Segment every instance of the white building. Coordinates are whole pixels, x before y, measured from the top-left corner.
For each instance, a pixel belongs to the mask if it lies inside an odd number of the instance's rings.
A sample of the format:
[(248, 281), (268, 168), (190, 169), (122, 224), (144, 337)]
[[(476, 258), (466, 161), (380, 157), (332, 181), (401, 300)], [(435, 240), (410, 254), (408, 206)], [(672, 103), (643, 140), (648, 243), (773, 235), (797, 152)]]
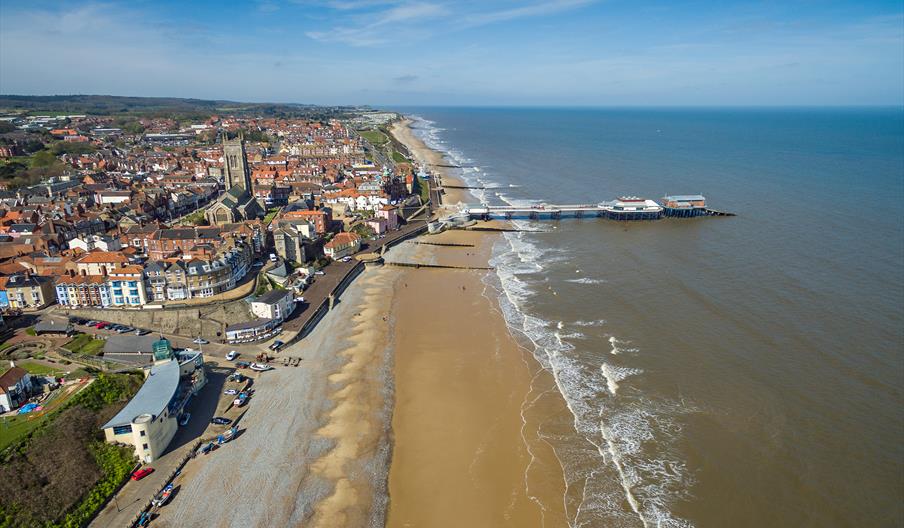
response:
[(190, 397), (201, 389), (207, 381), (203, 365), (203, 357), (199, 351), (188, 354), (175, 354), (169, 342), (164, 338), (154, 343), (154, 365), (145, 371), (146, 380), (140, 389), (124, 408), (102, 427), (107, 442), (134, 445), (135, 453), (143, 463), (151, 463), (163, 454), (172, 440), (178, 428), (178, 419)]
[(80, 249), (86, 252), (96, 249), (107, 252), (120, 250), (122, 247), (119, 239), (103, 235), (91, 235), (89, 236), (73, 238), (68, 242), (70, 249)]
[(279, 321), (285, 320), (294, 310), (295, 306), (294, 297), (291, 290), (285, 290), (275, 289), (265, 294), (251, 302), (251, 310), (253, 314), (262, 319), (271, 319)]

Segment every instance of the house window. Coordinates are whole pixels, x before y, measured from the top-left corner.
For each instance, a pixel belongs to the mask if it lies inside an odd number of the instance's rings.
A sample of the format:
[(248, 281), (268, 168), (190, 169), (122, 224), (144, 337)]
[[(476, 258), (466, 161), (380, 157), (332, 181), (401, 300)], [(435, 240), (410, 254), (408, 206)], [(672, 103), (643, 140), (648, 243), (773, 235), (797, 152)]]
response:
[(142, 445), (144, 450), (148, 450), (148, 446), (149, 447), (147, 443), (145, 443)]
[(144, 430), (140, 431), (140, 436), (146, 436), (146, 432), (147, 431)]
[[(113, 431), (114, 435), (126, 434), (131, 432), (132, 430), (130, 423), (129, 425), (119, 426), (114, 426)], [(144, 434), (143, 430), (141, 434)]]

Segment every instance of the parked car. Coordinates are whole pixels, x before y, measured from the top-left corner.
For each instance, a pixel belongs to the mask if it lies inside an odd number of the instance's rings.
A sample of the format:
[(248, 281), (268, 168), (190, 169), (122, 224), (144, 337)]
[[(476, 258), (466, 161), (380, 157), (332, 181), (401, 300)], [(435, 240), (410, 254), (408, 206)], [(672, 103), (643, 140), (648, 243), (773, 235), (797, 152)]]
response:
[(270, 253), (269, 258), (271, 262), (277, 262), (277, 255), (273, 253)]
[(233, 361), (238, 357), (238, 353), (234, 350), (231, 350), (224, 358), (228, 361)]
[(83, 325), (87, 323), (88, 321), (82, 318), (76, 318), (71, 318), (70, 321), (73, 324), (79, 325)]
[(136, 335), (141, 336), (149, 334), (150, 332), (149, 330), (141, 329), (136, 329), (135, 334)]
[(132, 327), (124, 326), (125, 327), (120, 326), (122, 327), (116, 329), (117, 334), (118, 333), (125, 333), (132, 332), (134, 329)]
[(284, 345), (284, 343), (279, 340), (275, 340), (268, 348), (273, 351), (277, 351), (281, 349)]
[(238, 390), (233, 388), (229, 388), (231, 389), (226, 389), (224, 392), (224, 394), (229, 395), (233, 395), (238, 394)]
[(189, 413), (184, 413), (180, 416), (179, 420), (179, 424), (180, 426), (184, 426), (188, 424), (192, 415)]
[(100, 321), (92, 320), (88, 320), (87, 322), (83, 323), (86, 326), (93, 327)]
[(110, 325), (110, 323), (106, 322), (99, 322), (95, 325), (95, 328), (99, 329), (103, 329), (109, 327)]
[(211, 423), (218, 425), (226, 425), (230, 424), (233, 420), (223, 417), (214, 417), (211, 421)]
[(202, 345), (207, 344), (210, 342), (200, 337), (199, 337), (192, 341), (195, 344)]
[(313, 273), (316, 275), (322, 276), (325, 275), (325, 272), (320, 270), (316, 271)]
[(136, 481), (140, 480), (150, 474), (154, 472), (154, 468), (146, 467), (148, 468), (142, 468), (137, 470), (132, 474), (131, 479)]

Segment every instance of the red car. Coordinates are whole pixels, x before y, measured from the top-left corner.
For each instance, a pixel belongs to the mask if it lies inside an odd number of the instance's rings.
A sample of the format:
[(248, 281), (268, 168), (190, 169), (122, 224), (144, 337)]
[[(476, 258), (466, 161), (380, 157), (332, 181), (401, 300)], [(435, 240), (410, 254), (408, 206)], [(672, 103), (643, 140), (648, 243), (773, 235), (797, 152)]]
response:
[(131, 479), (136, 481), (140, 480), (155, 471), (153, 468), (142, 468), (132, 473)]
[(104, 322), (100, 322), (95, 325), (95, 328), (100, 329), (102, 329), (110, 325), (110, 323)]

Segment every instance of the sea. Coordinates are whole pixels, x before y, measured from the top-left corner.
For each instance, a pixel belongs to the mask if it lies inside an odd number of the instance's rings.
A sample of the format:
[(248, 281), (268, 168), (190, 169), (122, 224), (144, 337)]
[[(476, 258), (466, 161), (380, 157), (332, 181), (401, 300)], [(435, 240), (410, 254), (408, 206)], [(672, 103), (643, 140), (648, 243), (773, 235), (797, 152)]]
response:
[(631, 222), (591, 219), (515, 223), (524, 231), (505, 233), (494, 249), (492, 282), (510, 328), (554, 378), (568, 409), (567, 432), (551, 427), (548, 437), (566, 479), (564, 506), (571, 527), (886, 527), (904, 524), (904, 108), (405, 108), (416, 134), (462, 168), (452, 170), (476, 189), (476, 199), (487, 204), (596, 203), (625, 195), (658, 199), (669, 194), (703, 194), (708, 206), (737, 216)]

